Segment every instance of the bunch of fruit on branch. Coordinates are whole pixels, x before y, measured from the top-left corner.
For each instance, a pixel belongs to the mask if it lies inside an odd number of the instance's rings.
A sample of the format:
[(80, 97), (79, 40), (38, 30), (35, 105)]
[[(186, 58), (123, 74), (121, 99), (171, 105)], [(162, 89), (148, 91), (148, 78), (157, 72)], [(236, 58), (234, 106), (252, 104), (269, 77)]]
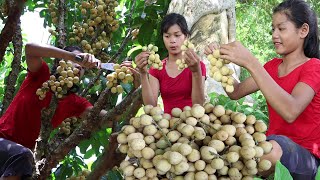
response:
[[(99, 0), (95, 1), (91, 0), (89, 1), (83, 1), (74, 9), (69, 11), (80, 11), (82, 16), (77, 18), (80, 20), (73, 23), (72, 29), (68, 29), (68, 33), (69, 44), (81, 45), (85, 52), (93, 54), (99, 59), (103, 62), (107, 62), (110, 57), (102, 50), (108, 47), (111, 37), (112, 32), (116, 31), (119, 27), (119, 23), (116, 17), (115, 7), (118, 7), (118, 2), (114, 0)], [(57, 30), (58, 22), (58, 4), (57, 0), (51, 0), (48, 9), (53, 23)], [(50, 28), (49, 31), (52, 35), (58, 35), (58, 32)]]
[(146, 52), (146, 51), (150, 52), (150, 55), (148, 57), (148, 65), (153, 67), (155, 69), (162, 70), (163, 68), (163, 64), (161, 60), (160, 59), (160, 55), (155, 52), (158, 52), (158, 47), (152, 44), (147, 45), (149, 46), (144, 46), (142, 47), (142, 51)]
[(226, 91), (230, 93), (234, 91), (234, 85), (233, 87), (234, 79), (232, 76), (233, 73), (234, 75), (234, 71), (227, 66), (230, 62), (226, 60), (220, 58), (220, 52), (218, 49), (213, 52), (213, 53), (208, 55), (207, 57), (210, 63), (210, 65), (209, 70), (210, 68), (209, 76), (215, 80), (215, 81), (220, 82), (222, 86), (226, 89)]
[(79, 124), (81, 119), (79, 118), (73, 117), (69, 117), (71, 118), (66, 118), (60, 125), (59, 132), (68, 136), (68, 134), (69, 136), (74, 128), (75, 130), (75, 127)]
[(130, 69), (129, 69), (125, 66), (121, 66), (118, 64), (114, 64), (113, 69), (114, 67), (114, 72), (111, 73), (106, 76), (107, 81), (108, 80), (106, 84), (107, 88), (114, 94), (118, 93), (119, 94), (123, 93), (123, 91), (124, 91), (122, 86), (121, 83), (126, 84), (133, 82), (134, 78), (133, 79), (133, 74)]
[(139, 117), (130, 118), (130, 124), (124, 126), (118, 135), (117, 140), (119, 144), (118, 150), (122, 153), (127, 154), (127, 158), (121, 162), (119, 169), (123, 174), (124, 179), (128, 180), (133, 179), (183, 179), (188, 180), (195, 179), (199, 180), (212, 179), (240, 179), (248, 180), (252, 179), (261, 171), (265, 171), (271, 168), (271, 162), (267, 160), (262, 160), (261, 157), (271, 152), (272, 144), (266, 140), (265, 132), (267, 128), (266, 124), (261, 120), (257, 120), (254, 115), (246, 115), (240, 112), (234, 112), (219, 105), (214, 106), (208, 102), (203, 106), (197, 104), (192, 107), (187, 106), (183, 109), (173, 108), (171, 114), (163, 114), (162, 108), (149, 105), (144, 106), (144, 114)]
[[(182, 52), (182, 56), (184, 56), (185, 51), (189, 49), (194, 49), (194, 44), (192, 44), (189, 40), (185, 40), (182, 46), (181, 47)], [(188, 65), (186, 63), (184, 58), (180, 59), (177, 59), (176, 62), (177, 66), (178, 64), (178, 70), (182, 70), (188, 67)]]
[(79, 78), (80, 70), (77, 68), (73, 67), (73, 66), (71, 62), (67, 62), (63, 60), (59, 60), (59, 65), (56, 70), (56, 74), (50, 76), (50, 79), (42, 84), (42, 87), (37, 89), (36, 93), (39, 97), (40, 100), (43, 100), (46, 96), (47, 92), (51, 91), (57, 98), (63, 98), (68, 92), (70, 88), (79, 83), (80, 79)]
[(89, 170), (83, 169), (85, 170), (81, 170), (83, 171), (81, 172), (76, 176), (72, 176), (68, 178), (65, 179), (68, 180), (85, 180), (87, 176), (91, 173)]

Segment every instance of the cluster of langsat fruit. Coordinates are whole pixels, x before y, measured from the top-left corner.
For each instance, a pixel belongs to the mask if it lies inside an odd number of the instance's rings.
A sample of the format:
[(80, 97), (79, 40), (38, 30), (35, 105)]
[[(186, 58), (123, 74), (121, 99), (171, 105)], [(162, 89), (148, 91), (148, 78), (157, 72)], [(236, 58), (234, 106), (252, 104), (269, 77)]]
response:
[(83, 171), (76, 176), (74, 176), (74, 175), (68, 178), (65, 179), (68, 180), (85, 180), (87, 177), (91, 172), (89, 170), (83, 169), (85, 170), (81, 170)]
[(234, 77), (233, 79), (232, 75), (234, 72), (234, 71), (226, 66), (226, 64), (229, 64), (230, 62), (226, 60), (220, 58), (220, 52), (217, 48), (213, 53), (208, 55), (207, 57), (210, 63), (210, 77), (214, 79), (215, 81), (220, 82), (221, 82), (221, 84), (226, 90), (226, 91), (230, 93), (234, 91), (234, 85), (233, 87), (234, 81)]
[(40, 100), (42, 100), (46, 97), (46, 93), (51, 90), (57, 98), (61, 98), (66, 94), (67, 94), (69, 89), (73, 87), (74, 84), (78, 84), (80, 80), (79, 77), (79, 69), (74, 67), (73, 66), (71, 62), (67, 62), (63, 60), (59, 60), (59, 66), (57, 67), (56, 72), (58, 76), (58, 78), (57, 79), (55, 75), (51, 75), (49, 80), (43, 83), (42, 87), (37, 89), (36, 93), (39, 97)]
[(80, 119), (79, 119), (75, 117), (69, 117), (71, 118), (67, 118), (63, 121), (62, 122), (60, 125), (60, 130), (59, 128), (60, 133), (67, 135), (71, 135), (70, 134), (74, 128), (79, 122)]
[(260, 120), (256, 120), (255, 116), (227, 110), (221, 105), (213, 105), (208, 103), (203, 106), (197, 104), (192, 107), (187, 106), (182, 110), (178, 108), (172, 109), (171, 115), (167, 114), (163, 114), (161, 108), (148, 105), (144, 106), (144, 114), (139, 117), (130, 118), (130, 124), (123, 127), (117, 138), (119, 144), (119, 151), (126, 154), (131, 159), (122, 161), (119, 168), (123, 173), (124, 179), (128, 180), (135, 179), (149, 179), (156, 180), (160, 179), (191, 180), (195, 179), (200, 180), (228, 179), (239, 180), (253, 180), (256, 175), (259, 171), (265, 171), (271, 168), (271, 161), (260, 159), (264, 154), (268, 154), (272, 148), (272, 144), (266, 140), (266, 136), (264, 133), (267, 129), (266, 124)]
[(108, 74), (106, 78), (108, 81), (106, 84), (107, 88), (110, 89), (111, 92), (115, 94), (117, 93), (119, 94), (123, 93), (123, 88), (120, 83), (124, 83), (125, 84), (133, 82), (134, 78), (133, 79), (133, 74), (130, 69), (129, 69), (125, 66), (121, 66), (118, 64), (114, 64), (113, 69), (114, 67), (114, 72)]
[[(82, 21), (77, 22), (77, 21), (74, 22), (70, 33), (69, 42), (71, 44), (78, 44), (80, 43), (85, 52), (93, 54), (97, 56), (101, 54), (102, 49), (108, 47), (111, 37), (112, 32), (116, 31), (119, 27), (119, 23), (116, 17), (115, 7), (118, 7), (118, 2), (114, 0), (97, 0), (95, 1), (91, 0), (87, 1), (85, 0), (80, 3), (78, 7), (75, 11), (81, 11)], [(57, 18), (58, 11), (57, 4), (58, 4), (57, 0), (51, 0), (48, 9), (53, 23), (56, 27), (58, 23), (58, 16)], [(54, 30), (49, 28), (49, 32), (54, 36), (59, 34)], [(103, 51), (101, 55), (106, 55)], [(99, 59), (103, 59), (100, 56)]]
[[(192, 44), (189, 40), (185, 40), (182, 46), (181, 47), (182, 52), (182, 56), (184, 56), (185, 51), (189, 49), (194, 49), (194, 44)], [(189, 66), (185, 63), (185, 59), (183, 57), (182, 59), (178, 59), (177, 58), (176, 63), (178, 66), (178, 70), (182, 70), (188, 67)]]
[(142, 51), (146, 51), (150, 52), (150, 55), (148, 57), (148, 65), (152, 66), (155, 69), (162, 70), (163, 68), (163, 64), (161, 60), (160, 61), (160, 57), (159, 54), (155, 53), (158, 51), (158, 47), (152, 44), (147, 45), (149, 46), (144, 46), (142, 47)]

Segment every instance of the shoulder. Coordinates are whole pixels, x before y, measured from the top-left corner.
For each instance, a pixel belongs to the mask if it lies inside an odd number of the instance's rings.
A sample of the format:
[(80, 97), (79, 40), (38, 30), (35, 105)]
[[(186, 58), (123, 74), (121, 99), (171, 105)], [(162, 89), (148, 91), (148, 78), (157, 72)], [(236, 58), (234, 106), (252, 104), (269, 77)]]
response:
[(267, 71), (271, 69), (273, 69), (279, 65), (280, 63), (281, 65), (282, 59), (278, 58), (273, 58), (273, 59), (265, 63), (264, 67)]
[(282, 61), (282, 59), (278, 58), (273, 58), (273, 59), (265, 63), (264, 67), (265, 65), (265, 67), (277, 65), (281, 63)]
[(41, 67), (35, 72), (34, 72), (28, 70), (28, 77), (34, 77), (43, 76), (50, 75), (50, 72), (49, 67), (46, 62), (42, 60), (41, 65)]
[(320, 60), (316, 58), (311, 58), (311, 59), (304, 64), (303, 64), (302, 69), (303, 73), (305, 71), (312, 72), (310, 71), (315, 71), (320, 72)]

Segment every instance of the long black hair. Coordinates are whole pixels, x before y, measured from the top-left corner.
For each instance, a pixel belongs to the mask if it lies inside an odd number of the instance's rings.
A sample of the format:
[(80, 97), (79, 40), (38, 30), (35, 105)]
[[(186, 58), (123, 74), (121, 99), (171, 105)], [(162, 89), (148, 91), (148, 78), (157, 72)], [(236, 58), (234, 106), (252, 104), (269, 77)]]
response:
[(304, 47), (304, 52), (307, 57), (312, 58), (314, 57), (319, 59), (320, 54), (319, 49), (319, 35), (317, 15), (316, 14), (304, 0), (286, 0), (278, 5), (278, 6), (274, 8), (273, 13), (274, 14), (280, 12), (280, 13), (284, 13), (290, 21), (294, 23), (296, 28), (301, 28), (304, 23), (308, 24), (309, 26), (309, 32), (305, 39), (303, 49)]
[(189, 36), (190, 35), (190, 31), (188, 29), (187, 23), (185, 17), (181, 15), (176, 13), (170, 13), (165, 16), (162, 21), (161, 26), (160, 32), (161, 34), (162, 35), (167, 32), (170, 27), (176, 24), (179, 26), (182, 32), (185, 36)]

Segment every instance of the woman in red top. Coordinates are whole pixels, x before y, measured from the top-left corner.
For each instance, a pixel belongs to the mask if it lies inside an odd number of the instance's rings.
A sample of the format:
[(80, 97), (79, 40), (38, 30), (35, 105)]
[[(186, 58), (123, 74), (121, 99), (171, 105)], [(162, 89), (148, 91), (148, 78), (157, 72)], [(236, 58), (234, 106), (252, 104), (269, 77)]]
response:
[(165, 113), (171, 113), (172, 108), (177, 107), (182, 109), (186, 106), (191, 106), (194, 104), (203, 104), (205, 99), (204, 95), (205, 67), (203, 63), (194, 51), (190, 49), (185, 52), (185, 60), (188, 66), (189, 67), (182, 70), (178, 70), (178, 65), (175, 63), (177, 59), (182, 59), (182, 55), (181, 46), (190, 34), (185, 18), (179, 14), (172, 13), (165, 16), (161, 25), (161, 32), (165, 46), (168, 51), (168, 57), (163, 60), (163, 69), (159, 70), (151, 68), (149, 71), (149, 76), (148, 78), (147, 63), (147, 59), (149, 55), (149, 52), (143, 52), (136, 56), (135, 61), (139, 70), (141, 79), (143, 100), (144, 104), (149, 104), (157, 107), (158, 94), (159, 96), (159, 90), (164, 103), (164, 109)]
[[(48, 107), (53, 93), (48, 92), (45, 99), (39, 101), (39, 97), (36, 94), (36, 90), (42, 86), (43, 82), (49, 80), (50, 75), (49, 66), (41, 59), (44, 57), (60, 58), (74, 62), (76, 55), (82, 56), (84, 60), (80, 65), (75, 63), (73, 65), (77, 67), (95, 68), (100, 62), (99, 60), (95, 59), (93, 55), (82, 53), (80, 48), (74, 47), (69, 47), (65, 50), (50, 46), (42, 46), (34, 44), (27, 44), (25, 49), (26, 53), (26, 60), (28, 67), (28, 73), (18, 92), (3, 116), (0, 119), (0, 180), (13, 179), (23, 179), (32, 175), (33, 163), (33, 155), (31, 151), (34, 147), (40, 131), (41, 123), (41, 109)], [(80, 97), (73, 93), (71, 93), (59, 100), (52, 122), (53, 127), (56, 127), (66, 118), (74, 116), (79, 117), (77, 116), (85, 117), (92, 107), (92, 105), (84, 98)], [(104, 116), (107, 112), (103, 109), (99, 116)], [(83, 74), (83, 69), (80, 73)]]
[[(255, 57), (239, 42), (235, 42), (225, 45), (221, 45), (220, 50), (221, 58), (229, 60), (245, 68), (250, 72), (251, 76), (241, 83), (234, 84), (235, 88), (234, 92), (227, 94), (233, 99), (238, 99), (256, 91), (260, 89), (267, 101), (269, 112), (269, 128), (267, 132), (268, 138), (273, 146), (271, 153), (264, 156), (263, 158), (270, 160), (273, 166), (270, 171), (263, 175), (267, 175), (274, 171), (274, 166), (278, 160), (287, 167), (294, 179), (314, 179), (319, 164), (320, 150), (320, 74), (319, 47), (319, 42), (317, 18), (314, 12), (304, 0), (286, 0), (277, 6), (273, 11), (272, 28), (272, 39), (277, 53), (283, 57), (275, 58), (267, 63), (263, 67)], [(217, 47), (212, 44), (206, 48), (206, 54), (210, 53)]]

